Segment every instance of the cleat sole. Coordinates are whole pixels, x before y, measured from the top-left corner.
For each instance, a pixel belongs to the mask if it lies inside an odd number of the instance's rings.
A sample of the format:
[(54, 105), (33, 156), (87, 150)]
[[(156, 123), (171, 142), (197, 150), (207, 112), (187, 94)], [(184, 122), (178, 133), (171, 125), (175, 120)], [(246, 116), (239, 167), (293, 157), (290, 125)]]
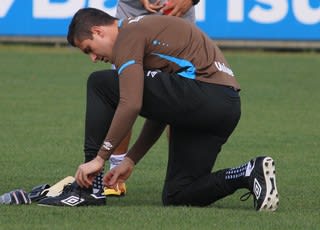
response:
[(266, 185), (266, 191), (265, 198), (262, 203), (259, 210), (257, 211), (274, 211), (278, 208), (279, 204), (279, 197), (276, 184), (275, 169), (275, 165), (274, 160), (270, 157), (266, 157), (263, 161), (263, 169), (264, 177)]

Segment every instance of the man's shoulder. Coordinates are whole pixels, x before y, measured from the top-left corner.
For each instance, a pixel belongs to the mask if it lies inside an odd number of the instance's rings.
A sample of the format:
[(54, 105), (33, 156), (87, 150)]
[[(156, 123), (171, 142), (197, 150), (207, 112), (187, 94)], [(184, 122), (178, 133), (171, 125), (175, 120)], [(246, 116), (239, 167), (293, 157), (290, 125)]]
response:
[[(129, 37), (138, 36), (145, 36), (149, 33), (153, 33), (151, 32), (157, 29), (161, 23), (161, 20), (159, 21), (156, 16), (150, 15), (141, 15), (143, 16), (132, 17), (128, 18), (123, 21), (123, 25), (120, 29), (120, 34), (130, 34), (124, 36), (131, 36)], [(163, 16), (158, 16), (160, 20)]]
[(143, 35), (158, 33), (172, 27), (173, 28), (184, 26), (185, 25), (183, 24), (190, 23), (185, 20), (178, 17), (163, 16), (157, 15), (145, 15), (141, 16), (133, 17), (126, 19), (125, 20), (124, 25), (122, 30), (123, 32), (127, 32), (131, 34), (135, 34), (140, 33)]
[(144, 17), (142, 16), (137, 16), (139, 17), (130, 18), (123, 20), (122, 26), (120, 27), (119, 32), (118, 39), (122, 40), (133, 39), (136, 37), (139, 37), (145, 33), (146, 28), (144, 24), (140, 23), (141, 17)]
[(135, 17), (130, 17), (126, 19), (125, 19), (127, 27), (128, 26), (153, 26), (159, 24), (163, 24), (163, 23), (183, 20), (185, 20), (178, 17), (172, 17), (157, 15), (153, 14), (155, 15), (143, 15)]

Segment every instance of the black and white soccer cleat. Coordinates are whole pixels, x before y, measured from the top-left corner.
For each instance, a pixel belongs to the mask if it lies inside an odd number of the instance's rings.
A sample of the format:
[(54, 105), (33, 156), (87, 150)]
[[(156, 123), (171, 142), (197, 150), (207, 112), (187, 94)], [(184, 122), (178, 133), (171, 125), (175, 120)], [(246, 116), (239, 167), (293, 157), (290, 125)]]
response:
[(98, 193), (92, 193), (92, 189), (84, 189), (79, 186), (75, 181), (74, 183), (66, 185), (60, 195), (54, 197), (50, 197), (43, 199), (38, 202), (38, 205), (43, 206), (67, 206), (71, 207), (82, 206), (96, 206), (105, 205), (106, 203), (106, 198), (103, 194), (102, 196), (102, 191)]
[(249, 189), (254, 198), (254, 206), (257, 211), (274, 211), (278, 208), (279, 202), (279, 196), (276, 184), (275, 167), (274, 160), (270, 157), (258, 157), (250, 161), (253, 168), (249, 177)]

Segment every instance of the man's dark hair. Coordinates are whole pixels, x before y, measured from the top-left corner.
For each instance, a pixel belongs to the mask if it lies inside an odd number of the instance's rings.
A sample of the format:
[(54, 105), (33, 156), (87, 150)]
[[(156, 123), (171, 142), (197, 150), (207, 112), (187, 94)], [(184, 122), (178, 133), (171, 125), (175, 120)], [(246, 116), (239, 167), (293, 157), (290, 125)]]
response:
[(101, 10), (93, 8), (84, 8), (79, 10), (78, 10), (74, 16), (73, 17), (71, 23), (70, 23), (68, 32), (67, 39), (70, 45), (75, 46), (75, 40), (77, 39), (81, 41), (85, 39), (92, 39), (92, 34), (91, 29), (93, 26), (110, 25), (114, 22), (117, 18), (111, 16), (105, 12)]

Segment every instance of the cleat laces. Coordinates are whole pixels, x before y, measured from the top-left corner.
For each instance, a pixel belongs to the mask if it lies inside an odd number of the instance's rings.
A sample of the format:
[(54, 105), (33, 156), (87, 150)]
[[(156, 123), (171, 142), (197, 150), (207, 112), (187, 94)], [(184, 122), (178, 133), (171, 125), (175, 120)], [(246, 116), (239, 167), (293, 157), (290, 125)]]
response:
[(72, 191), (72, 184), (70, 183), (66, 184), (68, 185), (64, 185), (63, 189), (61, 194), (65, 194), (71, 191)]
[[(252, 193), (250, 191), (244, 194), (240, 197), (240, 201), (244, 201), (242, 202), (246, 201), (251, 197)], [(257, 204), (257, 200), (255, 199), (253, 199), (254, 206), (255, 208)]]
[[(71, 183), (69, 183), (63, 187), (63, 191), (62, 191), (61, 195), (66, 194), (73, 191), (74, 188), (73, 187)], [(80, 201), (82, 196), (81, 195), (82, 191), (81, 187), (79, 190), (79, 194), (78, 201)]]
[(248, 192), (244, 194), (240, 197), (240, 201), (245, 201), (249, 199), (252, 194), (251, 192)]

